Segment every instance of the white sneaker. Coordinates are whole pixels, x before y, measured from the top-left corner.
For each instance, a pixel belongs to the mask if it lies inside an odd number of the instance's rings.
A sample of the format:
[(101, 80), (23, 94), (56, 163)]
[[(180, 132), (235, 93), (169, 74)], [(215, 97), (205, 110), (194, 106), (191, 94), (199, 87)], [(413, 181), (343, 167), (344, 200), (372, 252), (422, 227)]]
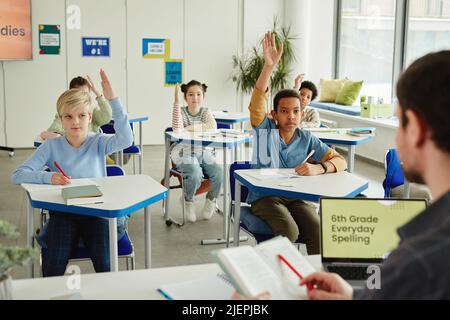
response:
[(207, 198), (206, 197), (204, 207), (202, 213), (203, 218), (207, 220), (211, 218), (212, 216), (216, 211), (216, 202)]
[[(185, 200), (184, 203), (185, 216), (186, 216), (188, 221), (191, 222), (196, 222), (197, 218), (195, 212), (194, 202)], [(183, 204), (183, 200), (181, 197), (180, 201), (181, 199), (182, 206)]]

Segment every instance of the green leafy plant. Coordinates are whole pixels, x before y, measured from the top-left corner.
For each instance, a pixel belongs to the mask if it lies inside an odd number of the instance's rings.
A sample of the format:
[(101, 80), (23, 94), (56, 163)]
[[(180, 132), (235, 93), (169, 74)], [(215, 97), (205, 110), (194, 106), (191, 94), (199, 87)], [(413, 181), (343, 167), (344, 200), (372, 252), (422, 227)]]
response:
[[(254, 87), (264, 64), (264, 60), (262, 52), (262, 42), (263, 38), (262, 37), (258, 44), (250, 49), (250, 51), (242, 56), (235, 55), (232, 57), (233, 61), (233, 72), (231, 78), (236, 84), (236, 89), (241, 92), (246, 93), (250, 93)], [(292, 41), (298, 38), (291, 35), (291, 28), (280, 25), (276, 16), (274, 20), (271, 32), (275, 34), (275, 39), (278, 48), (283, 42), (284, 46), (283, 54), (279, 63), (271, 78), (270, 85), (270, 93), (276, 92), (289, 86), (288, 82), (291, 71), (289, 67), (292, 63), (296, 61)]]
[[(16, 246), (6, 246), (0, 243), (0, 279), (4, 278), (11, 269), (15, 266), (23, 266), (28, 262), (37, 258), (38, 254), (37, 249), (29, 248), (24, 248)], [(0, 239), (14, 239), (18, 238), (19, 234), (15, 226), (3, 220), (0, 220)]]

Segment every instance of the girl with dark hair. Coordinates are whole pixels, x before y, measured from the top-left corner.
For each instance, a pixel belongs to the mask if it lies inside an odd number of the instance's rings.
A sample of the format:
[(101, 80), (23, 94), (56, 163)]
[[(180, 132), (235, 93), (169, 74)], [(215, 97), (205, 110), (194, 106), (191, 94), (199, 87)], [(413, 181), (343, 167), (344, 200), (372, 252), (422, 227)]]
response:
[[(214, 156), (211, 151), (200, 146), (191, 147), (191, 145), (174, 144), (171, 148), (171, 158), (179, 171), (183, 173), (185, 190), (184, 199), (184, 207), (187, 217), (190, 222), (195, 222), (197, 218), (195, 211), (193, 200), (196, 191), (200, 186), (204, 176), (208, 176), (210, 183), (210, 190), (206, 196), (205, 203), (202, 213), (202, 219), (210, 219), (216, 210), (216, 200), (219, 194), (222, 182), (222, 169), (216, 162)], [(190, 131), (208, 131), (217, 129), (216, 122), (212, 114), (207, 108), (203, 107), (204, 98), (207, 86), (195, 80), (192, 80), (186, 84), (182, 84), (181, 87), (187, 106), (185, 107), (180, 107), (179, 98), (180, 85), (175, 85), (175, 92), (172, 123), (172, 127), (175, 132), (179, 132), (183, 130)]]

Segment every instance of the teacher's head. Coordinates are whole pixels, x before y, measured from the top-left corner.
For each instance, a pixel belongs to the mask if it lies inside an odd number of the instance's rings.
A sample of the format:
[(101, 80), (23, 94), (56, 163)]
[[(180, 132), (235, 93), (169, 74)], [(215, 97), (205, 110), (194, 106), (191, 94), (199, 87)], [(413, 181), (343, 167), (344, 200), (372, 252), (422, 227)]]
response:
[(398, 102), (397, 115), (399, 119), (399, 127), (397, 131), (396, 140), (399, 155), (402, 162), (405, 175), (410, 181), (429, 184), (437, 174), (437, 171), (443, 168), (448, 173), (450, 154), (450, 51), (446, 50), (426, 55), (412, 63), (401, 76), (397, 84), (397, 94)]

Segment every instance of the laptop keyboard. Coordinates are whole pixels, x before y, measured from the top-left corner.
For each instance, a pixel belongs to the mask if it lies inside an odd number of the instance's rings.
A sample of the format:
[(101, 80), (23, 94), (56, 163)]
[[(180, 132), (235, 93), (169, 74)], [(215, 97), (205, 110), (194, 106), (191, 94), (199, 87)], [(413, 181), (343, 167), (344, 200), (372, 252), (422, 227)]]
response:
[(347, 280), (366, 280), (370, 275), (367, 271), (367, 266), (328, 266), (327, 268), (329, 272), (333, 272), (338, 274), (343, 278)]

